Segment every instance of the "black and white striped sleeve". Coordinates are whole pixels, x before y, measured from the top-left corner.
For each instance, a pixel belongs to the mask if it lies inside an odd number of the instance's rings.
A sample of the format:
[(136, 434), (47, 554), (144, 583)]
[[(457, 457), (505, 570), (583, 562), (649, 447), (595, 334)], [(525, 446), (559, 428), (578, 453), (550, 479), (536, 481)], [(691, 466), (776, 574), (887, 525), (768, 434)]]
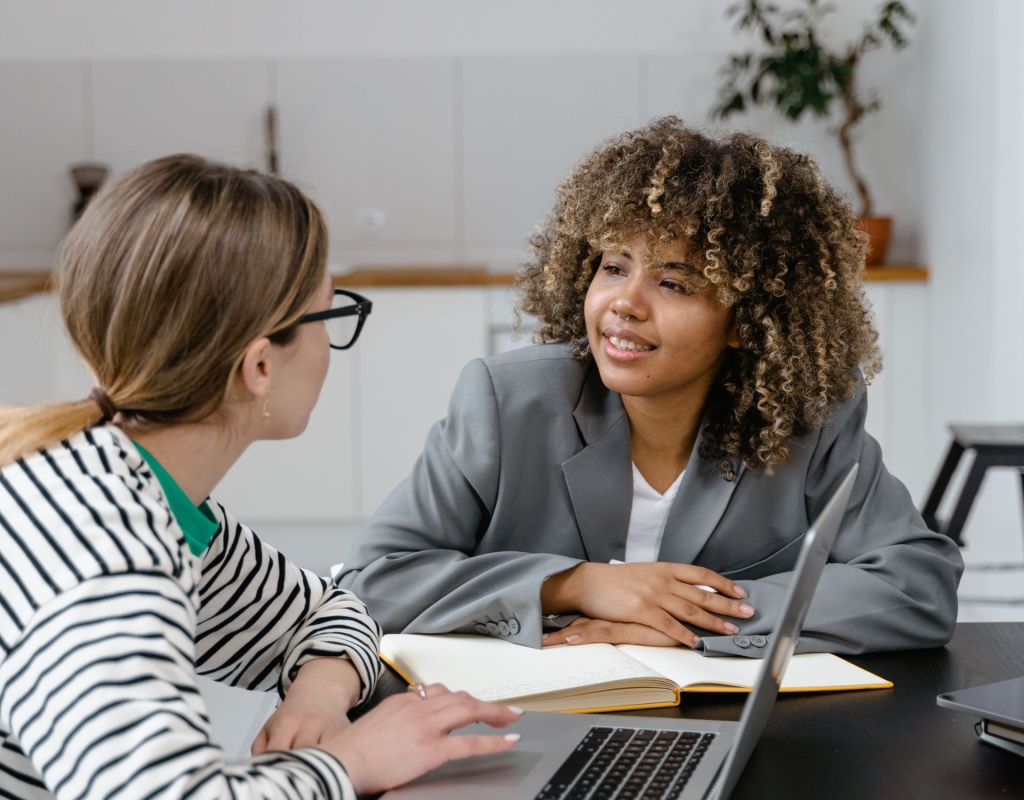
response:
[(250, 529), (236, 521), (222, 506), (210, 503), (222, 524), (205, 556), (200, 587), (200, 615), (198, 623), (196, 670), (218, 681), (250, 689), (276, 689), (283, 697), (300, 667), (309, 660), (325, 656), (349, 658), (359, 674), (363, 686), (360, 702), (371, 694), (380, 671), (378, 648), (381, 631), (360, 600), (348, 591), (336, 588), (328, 581), (293, 564), (273, 548), (261, 542)]
[(355, 793), (339, 761), (315, 748), (264, 754), (238, 765), (225, 765), (221, 750), (209, 741), (210, 723), (195, 684), (193, 658), (194, 607), (180, 584), (165, 573), (140, 571), (94, 577), (62, 592), (39, 609), (0, 667), (0, 717), (55, 798), (118, 797), (179, 798), (355, 798)]

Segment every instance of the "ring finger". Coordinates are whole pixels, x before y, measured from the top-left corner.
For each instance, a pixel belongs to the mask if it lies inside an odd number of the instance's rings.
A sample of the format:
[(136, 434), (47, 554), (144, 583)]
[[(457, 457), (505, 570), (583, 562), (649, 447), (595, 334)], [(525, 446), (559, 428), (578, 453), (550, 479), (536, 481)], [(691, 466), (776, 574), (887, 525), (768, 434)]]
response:
[(448, 689), (442, 684), (438, 683), (430, 684), (414, 683), (407, 686), (407, 691), (417, 695), (424, 700), (438, 697), (449, 693)]

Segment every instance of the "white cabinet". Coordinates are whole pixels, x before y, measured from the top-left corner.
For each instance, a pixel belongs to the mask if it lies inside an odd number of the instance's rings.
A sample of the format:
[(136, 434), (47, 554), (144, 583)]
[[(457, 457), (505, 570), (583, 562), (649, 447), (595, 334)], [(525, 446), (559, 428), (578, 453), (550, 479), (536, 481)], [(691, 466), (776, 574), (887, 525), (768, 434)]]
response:
[(456, 60), (452, 58), (364, 58), (281, 61), (276, 66), (276, 100), (280, 113), (281, 174), (300, 183), (322, 206), (332, 235), (332, 259), (346, 267), (355, 264), (455, 262), (460, 232), (456, 191), (457, 162), (456, 109)]
[(51, 263), (58, 244), (70, 226), (72, 209), (77, 196), (69, 171), (70, 164), (90, 158), (86, 120), (86, 98), (85, 65), (73, 62), (57, 63), (0, 63), (0, 225), (0, 267), (40, 268)]
[(115, 175), (154, 157), (173, 153), (188, 152), (246, 167), (265, 166), (264, 114), (269, 100), (269, 63), (264, 61), (215, 61), (146, 60), (97, 62), (91, 66), (91, 125), (96, 159), (111, 166)]
[(281, 442), (258, 442), (250, 448), (218, 489), (216, 495), (241, 518), (266, 523), (358, 519), (368, 517), (386, 496), (408, 473), (420, 451), (431, 424), (445, 415), (449, 396), (464, 363), (487, 352), (487, 299), (485, 290), (473, 288), (382, 288), (361, 290), (375, 306), (354, 349), (334, 352), (326, 385), (307, 431), (297, 439)]
[[(518, 337), (512, 333), (511, 290), (478, 287), (376, 288), (362, 290), (375, 304), (359, 342), (352, 350), (332, 352), (332, 363), (321, 397), (305, 433), (294, 440), (254, 443), (215, 493), (243, 519), (264, 523), (308, 523), (366, 519), (411, 469), (431, 425), (445, 415), (450, 394), (464, 364), (475, 357), (529, 345), (535, 323), (527, 318)], [(921, 499), (935, 469), (926, 444), (926, 372), (923, 360), (927, 287), (920, 284), (880, 283), (867, 287), (879, 327), (885, 367), (869, 390), (868, 430), (881, 442), (889, 469), (906, 483), (916, 501)], [(0, 336), (7, 343), (0, 355), (0, 403), (15, 404), (85, 398), (93, 383), (63, 335), (55, 297), (46, 295), (0, 305)]]
[(928, 414), (930, 399), (927, 389), (929, 379), (925, 356), (929, 286), (920, 283), (881, 282), (866, 285), (866, 295), (871, 304), (879, 334), (878, 344), (882, 354), (883, 369), (868, 390), (868, 409), (867, 430), (880, 442), (887, 468), (906, 485), (916, 503), (921, 504), (938, 466), (932, 458), (928, 440)]
[[(421, 450), (428, 428), (445, 414), (450, 394), (464, 363), (488, 352), (488, 298), (486, 288), (382, 288), (363, 291), (375, 304), (358, 344), (350, 351), (332, 351), (332, 362), (320, 399), (305, 434), (293, 440), (254, 443), (214, 493), (242, 519), (264, 522), (296, 522), (359, 519), (369, 516), (388, 492), (407, 474)], [(0, 338), (7, 343), (0, 353), (0, 404), (18, 405), (84, 399), (94, 383), (65, 338), (54, 294), (47, 294), (0, 305)]]
[(521, 252), (521, 244), (552, 206), (555, 186), (566, 176), (575, 162), (602, 138), (634, 126), (640, 122), (640, 64), (635, 57), (607, 54), (591, 56), (532, 56), (468, 57), (463, 60), (462, 169), (467, 257), (494, 263), (489, 254), (502, 247), (513, 253)]
[(449, 397), (465, 362), (487, 354), (487, 291), (479, 288), (398, 288), (366, 290), (365, 294), (373, 299), (374, 309), (357, 349), (359, 412), (358, 442), (360, 482), (358, 514), (369, 517), (388, 493), (406, 476), (422, 449), (429, 427), (446, 413)]
[(356, 403), (352, 351), (332, 351), (330, 368), (317, 406), (304, 433), (295, 439), (256, 442), (246, 451), (215, 491), (216, 498), (230, 508), (237, 517), (246, 521), (325, 519), (342, 519), (354, 516), (357, 506), (357, 455), (355, 451)]
[(66, 338), (56, 299), (53, 294), (42, 294), (12, 302), (0, 303), (0, 339), (3, 343), (0, 353), (0, 405), (27, 405), (86, 399), (93, 385), (93, 380)]

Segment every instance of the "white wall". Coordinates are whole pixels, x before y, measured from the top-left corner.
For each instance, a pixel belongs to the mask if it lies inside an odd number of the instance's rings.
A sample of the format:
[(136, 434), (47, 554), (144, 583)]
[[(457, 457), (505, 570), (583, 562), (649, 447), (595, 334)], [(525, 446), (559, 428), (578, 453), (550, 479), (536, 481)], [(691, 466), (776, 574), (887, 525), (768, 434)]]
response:
[[(1024, 5), (1012, 0), (966, 4), (951, 0), (941, 0), (927, 18), (921, 37), (922, 65), (929, 82), (922, 127), (922, 254), (931, 271), (926, 382), (925, 461), (937, 464), (946, 443), (946, 425), (952, 421), (1023, 421), (1024, 411), (1024, 251), (1020, 235), (1024, 204), (1019, 188), (1024, 184), (1024, 158), (1019, 149), (1024, 137), (1024, 61), (1018, 44), (1024, 27)], [(1021, 561), (1024, 550), (1020, 480), (1015, 471), (1003, 470), (989, 473), (965, 529), (967, 571), (961, 590), (962, 596), (981, 597), (997, 595), (1024, 598), (1022, 571), (986, 571), (978, 565)], [(983, 607), (967, 605), (966, 612), (1019, 618), (1020, 607)]]
[[(283, 169), (321, 197), (336, 232), (334, 260), (345, 265), (376, 260), (477, 261), (505, 269), (522, 257), (522, 241), (550, 203), (553, 186), (585, 148), (615, 130), (670, 111), (702, 123), (715, 98), (716, 72), (727, 54), (749, 43), (734, 34), (719, 0), (572, 0), (505, 3), (462, 0), (352, 2), (260, 0), (181, 1), (121, 0), (0, 2), (0, 266), (45, 266), (63, 231), (72, 193), (64, 170), (73, 159), (103, 157), (120, 169), (160, 149), (184, 147), (203, 126), (235, 132), (233, 142), (203, 142), (218, 156), (260, 161), (259, 108), (268, 97), (282, 106)], [(872, 54), (864, 66), (864, 84), (875, 86), (885, 106), (860, 132), (858, 155), (882, 210), (896, 214), (895, 260), (919, 260), (933, 273), (927, 287), (912, 287), (910, 319), (926, 343), (915, 356), (902, 336), (886, 343), (905, 367), (882, 378), (894, 384), (888, 426), (901, 443), (890, 449), (890, 461), (920, 501), (946, 444), (945, 424), (954, 420), (1020, 419), (1024, 408), (1024, 275), (1021, 240), (1024, 121), (1024, 58), (1018, 44), (1024, 29), (1024, 4), (1012, 0), (911, 2), (919, 20), (907, 52)], [(1020, 500), (1011, 474), (992, 477), (967, 528), (968, 558), (987, 560), (1021, 557)], [(355, 200), (330, 187), (336, 182), (367, 186), (376, 176), (375, 167), (424, 137), (431, 141), (430, 170), (416, 176), (417, 201), (407, 206), (360, 189)], [(815, 154), (833, 180), (848, 189), (836, 147), (823, 124), (811, 119), (795, 126), (760, 111), (733, 121)], [(832, 33), (857, 30), (876, 0), (844, 1)], [(361, 214), (381, 206), (398, 231), (376, 238), (360, 227)], [(217, 104), (217, 84), (200, 91), (204, 70), (235, 74), (228, 103)], [(335, 152), (334, 130), (344, 130), (365, 157)], [(909, 316), (905, 306), (890, 302), (877, 310), (888, 326)], [(400, 95), (410, 71), (423, 83), (417, 106)], [(188, 116), (160, 118), (161, 105), (197, 109)], [(344, 102), (316, 100), (322, 88), (348, 92)], [(148, 99), (146, 89), (154, 75), (165, 81), (162, 95)], [(27, 349), (3, 356), (31, 366)], [(27, 133), (24, 121), (43, 108), (45, 113)], [(300, 153), (287, 154), (288, 142), (301, 141)]]
[[(0, 61), (14, 69), (42, 61), (53, 74), (44, 91), (63, 94), (40, 136), (60, 139), (48, 147), (46, 163), (23, 131), (0, 129), (0, 152), (18, 153), (19, 163), (0, 167), (18, 178), (48, 165), (47, 190), (62, 212), (44, 225), (10, 194), (8, 218), (28, 221), (32, 235), (7, 248), (0, 235), (0, 266), (36, 266), (62, 225), (73, 194), (63, 170), (73, 160), (99, 158), (121, 168), (163, 148), (188, 146), (189, 114), (198, 109), (208, 120), (246, 129), (244, 146), (214, 148), (213, 155), (260, 161), (258, 106), (263, 99), (280, 101), (283, 144), (295, 130), (315, 149), (307, 163), (283, 162), (284, 172), (318, 188), (311, 171), (369, 172), (388, 155), (401, 157), (411, 141), (431, 136), (430, 164), (439, 177), (437, 199), (425, 209), (432, 234), (408, 232), (406, 243), (385, 253), (372, 241), (363, 249), (348, 241), (349, 261), (408, 261), (413, 251), (432, 262), (467, 260), (509, 268), (522, 257), (522, 241), (550, 205), (553, 187), (580, 155), (602, 137), (666, 112), (703, 125), (716, 98), (717, 72), (730, 53), (757, 40), (736, 36), (719, 0), (579, 0), (506, 2), (470, 0), (287, 3), (282, 0), (183, 1), (117, 0), (18, 2), (0, 0)], [(859, 131), (859, 161), (875, 191), (878, 210), (896, 217), (891, 261), (918, 259), (920, 161), (904, 154), (919, 136), (922, 84), (920, 47), (902, 53), (878, 52), (864, 63), (865, 85), (875, 85), (886, 108)], [(729, 121), (816, 154), (828, 176), (844, 190), (850, 189), (829, 125), (809, 118), (795, 127), (765, 110)], [(322, 120), (336, 138), (338, 120), (350, 121), (374, 147), (341, 154), (311, 136)], [(13, 76), (0, 78), (0, 99), (13, 122), (30, 109), (37, 87)], [(844, 1), (831, 27), (843, 42), (877, 4), (872, 0)], [(358, 209), (343, 208), (331, 221), (338, 234), (358, 232), (362, 212), (377, 210), (380, 202), (369, 195)], [(223, 108), (210, 100), (229, 78), (225, 73), (211, 83), (188, 78), (213, 69), (239, 73)], [(128, 98), (141, 104), (138, 124), (123, 117)], [(145, 95), (152, 76), (165, 78), (158, 97)], [(404, 212), (385, 207), (390, 226)], [(405, 88), (412, 79), (423, 85), (415, 94)], [(327, 66), (316, 59), (343, 59)], [(918, 10), (923, 22), (931, 8)]]
[[(514, 3), (498, 0), (304, 0), (298, 3), (276, 0), (101, 0), (1, 0), (0, 5), (0, 57), (16, 59), (67, 59), (163, 57), (205, 58), (449, 54), (685, 52), (706, 48), (709, 34), (715, 41), (725, 29), (724, 4), (716, 0), (520, 0)], [(844, 0), (836, 17), (836, 29), (858, 29), (864, 10), (878, 5), (872, 0)]]
[(1021, 146), (1024, 141), (1024, 50), (1020, 46), (1020, 35), (1024, 30), (1024, 4), (1013, 0), (1000, 0), (996, 5), (994, 27), (998, 32), (994, 72), (995, 152), (997, 162), (992, 202), (993, 220), (993, 272), (991, 301), (993, 309), (989, 330), (992, 343), (992, 368), (989, 387), (993, 415), (1007, 419), (1020, 419), (1024, 414), (1024, 281), (1024, 237), (1020, 236), (1024, 213), (1024, 151)]

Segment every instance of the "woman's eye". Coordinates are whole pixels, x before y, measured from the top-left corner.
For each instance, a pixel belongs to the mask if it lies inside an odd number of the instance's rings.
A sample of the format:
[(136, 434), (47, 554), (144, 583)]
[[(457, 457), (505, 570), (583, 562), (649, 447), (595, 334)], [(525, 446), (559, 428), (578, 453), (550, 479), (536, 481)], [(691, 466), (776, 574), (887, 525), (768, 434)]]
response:
[(682, 294), (691, 295), (695, 293), (694, 288), (689, 284), (671, 280), (662, 280), (661, 285), (674, 291)]
[(602, 266), (604, 271), (608, 272), (609, 274), (618, 275), (624, 274), (624, 270), (618, 265), (613, 263), (607, 263)]

